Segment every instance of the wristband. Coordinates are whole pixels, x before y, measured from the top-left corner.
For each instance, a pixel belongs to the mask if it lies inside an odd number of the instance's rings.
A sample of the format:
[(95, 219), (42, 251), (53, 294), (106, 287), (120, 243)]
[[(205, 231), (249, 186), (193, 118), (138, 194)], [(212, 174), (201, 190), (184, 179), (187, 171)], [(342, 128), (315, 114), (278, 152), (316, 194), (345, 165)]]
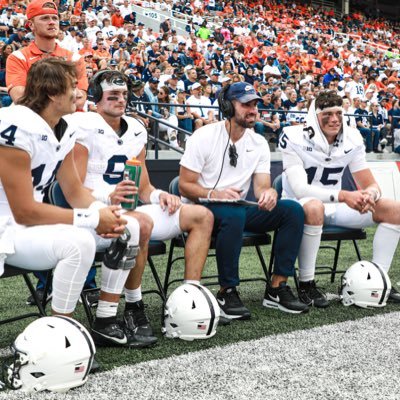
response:
[(99, 212), (97, 209), (80, 209), (76, 208), (72, 210), (74, 214), (73, 217), (73, 225), (79, 227), (96, 229), (99, 224), (100, 217)]
[(160, 196), (163, 191), (159, 189), (156, 189), (152, 191), (150, 195), (150, 203), (153, 204), (159, 204), (160, 202)]
[(111, 205), (111, 201), (110, 196), (111, 193), (113, 188), (110, 185), (110, 188), (106, 188), (102, 187), (103, 188), (97, 188), (93, 190), (91, 194), (97, 200), (108, 205)]

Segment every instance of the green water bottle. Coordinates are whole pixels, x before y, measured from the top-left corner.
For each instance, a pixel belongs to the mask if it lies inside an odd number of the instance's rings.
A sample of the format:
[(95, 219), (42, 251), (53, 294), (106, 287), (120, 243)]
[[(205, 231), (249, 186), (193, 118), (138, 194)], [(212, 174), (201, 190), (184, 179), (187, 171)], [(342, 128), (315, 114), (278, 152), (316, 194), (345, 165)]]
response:
[[(141, 161), (135, 158), (127, 161), (125, 165), (123, 176), (123, 180), (129, 180), (134, 181), (136, 186), (139, 187), (141, 172), (142, 168), (141, 165)], [(134, 199), (134, 202), (122, 202), (121, 207), (127, 210), (133, 210), (137, 207), (139, 196), (138, 194), (134, 195), (129, 195), (125, 197), (127, 198)]]

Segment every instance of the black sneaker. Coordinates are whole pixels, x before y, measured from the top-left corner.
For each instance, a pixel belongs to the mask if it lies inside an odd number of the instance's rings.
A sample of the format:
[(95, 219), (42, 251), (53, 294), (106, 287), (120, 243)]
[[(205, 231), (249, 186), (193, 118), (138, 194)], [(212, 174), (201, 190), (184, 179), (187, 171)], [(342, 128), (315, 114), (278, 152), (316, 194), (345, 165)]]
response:
[(389, 301), (395, 303), (400, 303), (400, 293), (393, 287), (392, 286), (388, 299)]
[(251, 318), (251, 314), (249, 310), (245, 307), (240, 298), (238, 292), (235, 287), (231, 287), (222, 292), (218, 292), (216, 298), (220, 308), (220, 312), (223, 317), (230, 319), (234, 319), (247, 320)]
[(99, 346), (119, 346), (128, 347), (129, 345), (128, 337), (125, 331), (121, 325), (117, 322), (116, 317), (112, 317), (108, 318), (96, 318), (92, 328), (91, 333), (94, 343)]
[[(99, 299), (100, 295), (100, 290), (98, 289), (92, 289), (90, 290), (84, 290), (83, 293), (84, 297), (85, 295), (86, 300), (90, 307), (96, 307), (98, 304)], [(82, 299), (80, 296), (79, 301), (81, 303), (82, 303)]]
[(298, 295), (300, 301), (309, 306), (313, 306), (319, 308), (325, 308), (329, 306), (329, 303), (327, 299), (325, 294), (316, 286), (315, 279), (310, 281), (302, 282), (300, 280), (299, 285)]
[(154, 334), (148, 318), (145, 312), (145, 306), (142, 300), (132, 303), (126, 303), (124, 314), (124, 323), (128, 333), (131, 342), (131, 346), (140, 348), (149, 346), (153, 345), (157, 342), (157, 338)]
[(274, 288), (268, 285), (266, 287), (263, 303), (264, 307), (278, 309), (285, 312), (290, 313), (300, 313), (309, 311), (309, 307), (305, 304), (297, 299), (290, 288), (285, 282), (281, 282), (278, 288)]
[[(41, 302), (43, 301), (44, 293), (44, 289), (37, 289), (36, 291), (36, 295), (39, 301)], [(32, 295), (31, 295), (27, 298), (26, 303), (26, 304), (32, 306), (36, 305), (36, 303)], [(52, 298), (52, 294), (50, 292), (47, 296), (46, 303)]]

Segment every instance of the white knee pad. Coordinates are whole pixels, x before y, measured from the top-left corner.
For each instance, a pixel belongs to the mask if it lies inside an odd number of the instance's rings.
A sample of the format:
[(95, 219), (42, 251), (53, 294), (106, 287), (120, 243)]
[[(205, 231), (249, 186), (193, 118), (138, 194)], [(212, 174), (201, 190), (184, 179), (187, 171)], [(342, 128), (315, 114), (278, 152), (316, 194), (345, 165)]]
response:
[(73, 236), (68, 238), (62, 235), (54, 241), (54, 250), (56, 255), (60, 260), (55, 269), (53, 279), (53, 292), (52, 307), (54, 311), (67, 314), (73, 312), (81, 292), (89, 270), (93, 262), (96, 248), (95, 241), (90, 232), (84, 229), (74, 229)]
[(140, 237), (140, 227), (139, 223), (137, 219), (131, 216), (125, 214), (124, 213), (123, 218), (127, 220), (126, 230), (127, 228), (130, 234), (130, 238), (128, 242), (129, 245), (134, 246), (138, 246)]

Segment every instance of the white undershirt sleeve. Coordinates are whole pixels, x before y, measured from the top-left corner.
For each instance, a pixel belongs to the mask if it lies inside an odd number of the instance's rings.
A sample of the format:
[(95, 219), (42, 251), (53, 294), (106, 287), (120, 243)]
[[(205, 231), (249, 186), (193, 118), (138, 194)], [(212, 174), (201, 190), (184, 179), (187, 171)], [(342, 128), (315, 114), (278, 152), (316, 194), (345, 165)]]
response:
[(338, 202), (339, 190), (333, 189), (329, 189), (313, 185), (308, 184), (307, 174), (303, 167), (299, 167), (298, 165), (287, 168), (284, 172), (291, 188), (297, 199), (309, 197), (316, 198), (320, 200), (324, 203), (329, 203)]

